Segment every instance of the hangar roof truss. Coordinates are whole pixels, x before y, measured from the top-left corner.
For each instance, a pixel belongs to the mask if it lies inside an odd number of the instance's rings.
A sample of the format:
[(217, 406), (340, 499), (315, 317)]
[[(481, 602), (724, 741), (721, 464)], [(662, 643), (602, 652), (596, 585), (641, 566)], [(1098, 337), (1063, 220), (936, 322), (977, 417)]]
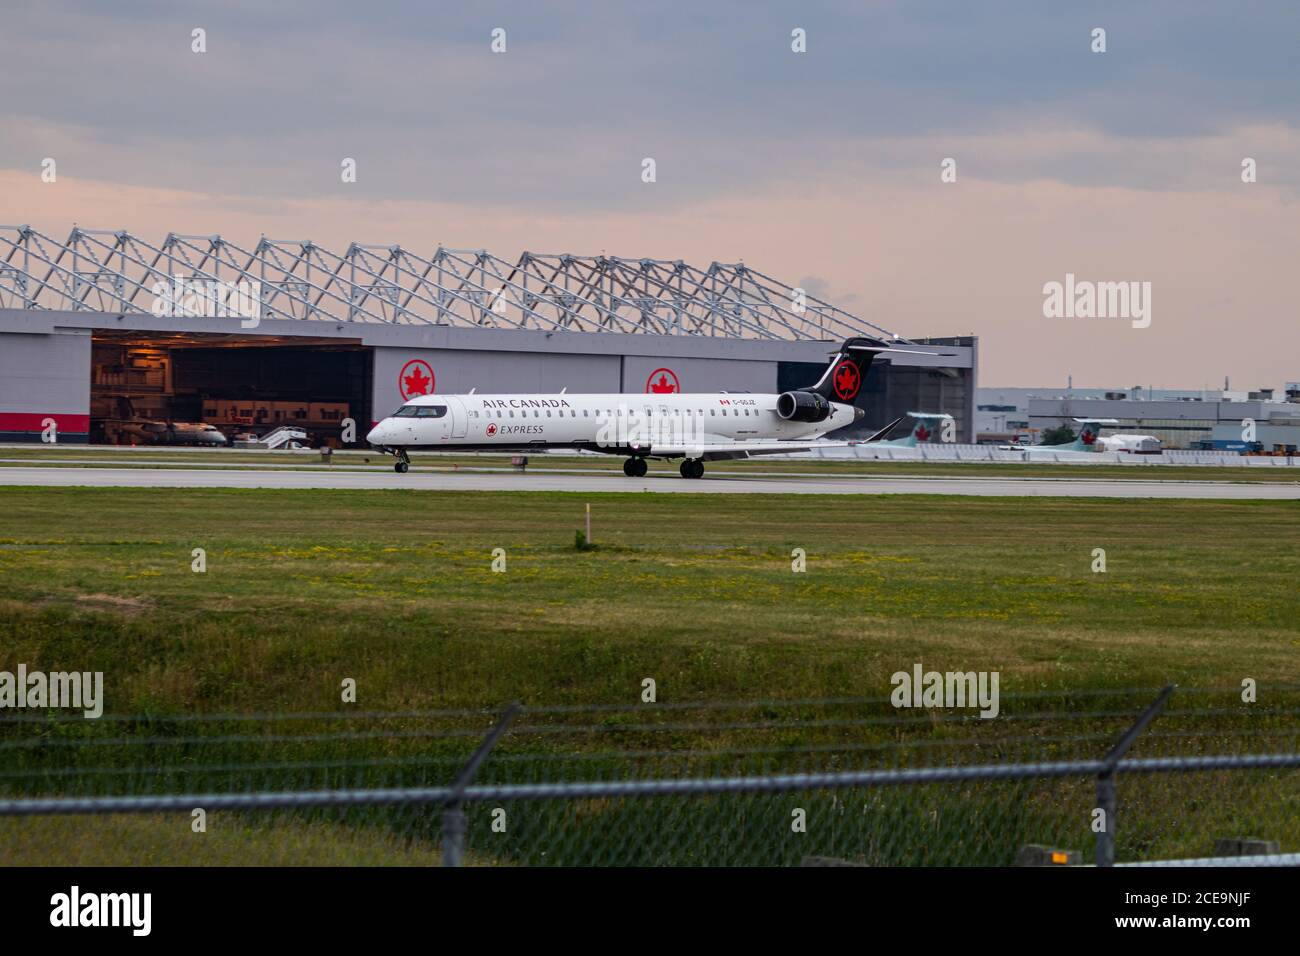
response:
[(309, 240), (262, 239), (250, 250), (222, 237), (169, 234), (158, 245), (127, 232), (73, 228), (66, 241), (55, 240), (28, 226), (0, 226), (0, 308), (146, 314), (156, 307), (159, 283), (256, 283), (263, 318), (535, 330), (823, 341), (859, 335), (901, 337), (742, 263), (711, 263), (703, 269), (679, 260), (525, 253), (512, 263), (489, 252), (439, 247), (428, 257), (398, 245), (352, 243), (341, 255)]

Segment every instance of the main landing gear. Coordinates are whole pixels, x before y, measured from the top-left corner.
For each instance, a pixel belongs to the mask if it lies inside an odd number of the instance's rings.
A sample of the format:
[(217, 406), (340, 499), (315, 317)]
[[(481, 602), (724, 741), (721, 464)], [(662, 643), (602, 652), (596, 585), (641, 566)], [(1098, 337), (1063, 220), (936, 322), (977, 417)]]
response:
[(679, 468), (682, 478), (697, 479), (702, 477), (705, 469), (703, 461), (699, 459), (684, 459)]
[(626, 459), (623, 465), (623, 469), (625, 476), (632, 478), (643, 478), (647, 473), (648, 469), (648, 465), (645, 459), (641, 457), (631, 457)]
[(404, 474), (408, 471), (410, 464), (409, 456), (405, 449), (396, 449), (394, 452), (398, 459), (394, 466), (395, 473)]

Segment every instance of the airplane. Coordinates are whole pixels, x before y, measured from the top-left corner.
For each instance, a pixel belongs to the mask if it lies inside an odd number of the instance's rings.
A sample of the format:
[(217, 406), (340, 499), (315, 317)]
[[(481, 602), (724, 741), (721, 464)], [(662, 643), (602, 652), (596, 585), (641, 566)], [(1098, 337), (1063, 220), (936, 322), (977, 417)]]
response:
[(226, 436), (213, 425), (200, 422), (180, 422), (149, 419), (136, 414), (130, 398), (119, 397), (117, 401), (118, 417), (104, 420), (105, 429), (115, 435), (119, 444), (126, 442), (155, 445), (186, 445), (223, 446), (229, 443)]
[(824, 435), (861, 420), (865, 411), (853, 405), (877, 355), (904, 354), (943, 355), (947, 353), (895, 347), (881, 340), (858, 336), (844, 341), (817, 382), (804, 388), (776, 394), (727, 393), (615, 394), (480, 394), (414, 396), (368, 433), (366, 441), (384, 453), (396, 456), (395, 472), (406, 473), (411, 449), (493, 450), (576, 449), (625, 456), (624, 474), (638, 479), (648, 473), (647, 459), (681, 460), (679, 470), (683, 478), (701, 478), (706, 461), (743, 459), (758, 455), (786, 454), (828, 447), (845, 447), (857, 442), (820, 440)]
[[(937, 428), (942, 428), (944, 422), (952, 420), (952, 416), (941, 413), (908, 412), (905, 416), (901, 416), (867, 439), (866, 442), (876, 447), (913, 447), (930, 441)], [(911, 418), (916, 421), (909, 434), (896, 439), (884, 439), (883, 436), (892, 432), (905, 418)]]
[(1148, 455), (1159, 454), (1163, 451), (1161, 440), (1155, 436), (1132, 434), (1116, 434), (1096, 439), (1104, 451), (1131, 454)]
[(120, 432), (123, 438), (145, 444), (162, 445), (195, 445), (221, 447), (229, 443), (226, 437), (215, 425), (203, 423), (160, 421), (136, 421), (120, 423)]
[(1031, 458), (1040, 456), (1064, 454), (1068, 456), (1079, 453), (1088, 454), (1099, 453), (1105, 449), (1099, 435), (1101, 426), (1119, 424), (1117, 419), (1081, 418), (1074, 418), (1081, 427), (1073, 441), (1061, 444), (1024, 446), (1016, 445), (1001, 445), (998, 450), (1008, 450), (1021, 451)]

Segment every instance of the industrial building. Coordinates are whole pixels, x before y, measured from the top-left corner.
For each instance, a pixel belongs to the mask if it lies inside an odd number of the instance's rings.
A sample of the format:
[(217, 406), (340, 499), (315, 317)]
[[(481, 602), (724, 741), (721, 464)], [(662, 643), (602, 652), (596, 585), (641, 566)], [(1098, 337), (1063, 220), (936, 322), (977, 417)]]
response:
[(349, 418), (359, 442), (371, 424), (413, 395), (437, 392), (534, 392), (780, 391), (808, 384), (822, 374), (829, 351), (847, 337), (862, 335), (947, 347), (943, 356), (907, 355), (879, 363), (856, 401), (868, 412), (858, 430), (869, 432), (914, 409), (953, 415), (959, 441), (973, 441), (977, 339), (905, 338), (742, 264), (712, 263), (702, 269), (680, 261), (524, 253), (512, 262), (481, 250), (438, 249), (427, 257), (397, 245), (351, 245), (340, 255), (312, 242), (262, 239), (250, 250), (218, 236), (169, 235), (157, 244), (123, 231), (73, 230), (63, 242), (21, 225), (0, 228), (0, 441), (114, 442), (122, 420), (207, 421), (226, 431), (262, 431), (283, 424), (301, 425), (316, 442), (340, 443)]
[(982, 388), (977, 391), (977, 440), (987, 443), (1014, 441), (1034, 443), (1045, 429), (1072, 424), (1078, 418), (1115, 419), (1117, 424), (1103, 427), (1101, 435), (1140, 433), (1157, 437), (1165, 449), (1195, 449), (1209, 446), (1276, 453), (1293, 453), (1300, 445), (1300, 388), (1290, 382), (1281, 395), (1270, 388), (1248, 392), (1160, 389), (1070, 389), (1067, 395), (1050, 388)]

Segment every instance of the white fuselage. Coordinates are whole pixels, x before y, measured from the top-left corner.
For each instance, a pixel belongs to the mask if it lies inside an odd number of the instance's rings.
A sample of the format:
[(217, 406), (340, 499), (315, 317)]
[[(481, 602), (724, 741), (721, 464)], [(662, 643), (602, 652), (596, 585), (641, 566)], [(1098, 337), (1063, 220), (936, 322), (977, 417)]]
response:
[(1156, 437), (1148, 435), (1124, 434), (1116, 434), (1098, 439), (1104, 451), (1138, 454), (1158, 454), (1163, 450), (1161, 441)]
[(589, 448), (617, 453), (640, 449), (668, 451), (718, 443), (812, 439), (852, 423), (861, 415), (853, 406), (830, 402), (830, 415), (821, 422), (784, 421), (776, 412), (778, 395), (741, 393), (603, 394), (557, 394), (431, 395), (414, 397), (390, 416), (377, 423), (367, 437), (370, 444), (394, 448), (430, 448), (510, 449), (536, 447)]

